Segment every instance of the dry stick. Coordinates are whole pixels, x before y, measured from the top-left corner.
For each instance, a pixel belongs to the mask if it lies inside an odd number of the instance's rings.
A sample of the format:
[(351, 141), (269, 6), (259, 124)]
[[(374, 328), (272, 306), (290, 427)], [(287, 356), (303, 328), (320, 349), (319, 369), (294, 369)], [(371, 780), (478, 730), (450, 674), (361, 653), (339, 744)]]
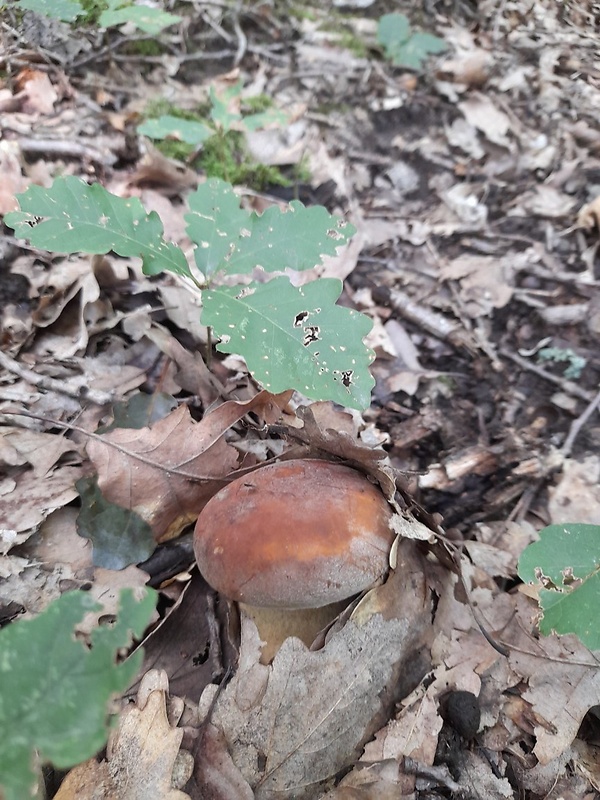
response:
[(382, 286), (373, 288), (373, 297), (376, 302), (386, 304), (406, 318), (431, 334), (456, 346), (472, 346), (471, 336), (457, 324), (444, 316), (421, 306), (404, 293), (396, 289), (392, 289), (388, 287)]
[(557, 385), (564, 391), (569, 394), (573, 395), (589, 402), (593, 401), (594, 395), (590, 392), (583, 389), (573, 382), (555, 375), (532, 363), (505, 348), (499, 350), (500, 355), (507, 357), (524, 369), (532, 372), (542, 378)]
[(239, 8), (235, 14), (233, 20), (233, 25), (238, 41), (238, 45), (234, 61), (234, 66), (238, 66), (246, 54), (248, 47), (248, 41), (246, 36), (241, 27), (239, 19)]
[(0, 366), (40, 389), (65, 395), (81, 401), (87, 401), (100, 405), (110, 404), (117, 399), (115, 393), (108, 393), (84, 387), (76, 388), (68, 386), (65, 382), (46, 376), (40, 375), (36, 372), (23, 366), (4, 352), (0, 351)]
[(112, 166), (119, 159), (111, 153), (101, 151), (95, 147), (88, 145), (84, 145), (78, 142), (61, 139), (36, 139), (28, 137), (22, 137), (17, 140), (23, 152), (30, 155), (43, 155), (51, 157), (80, 158), (85, 159), (108, 166)]
[(569, 432), (561, 449), (562, 455), (566, 457), (570, 455), (574, 443), (581, 430), (595, 411), (600, 407), (600, 390), (596, 395), (581, 415), (572, 422)]

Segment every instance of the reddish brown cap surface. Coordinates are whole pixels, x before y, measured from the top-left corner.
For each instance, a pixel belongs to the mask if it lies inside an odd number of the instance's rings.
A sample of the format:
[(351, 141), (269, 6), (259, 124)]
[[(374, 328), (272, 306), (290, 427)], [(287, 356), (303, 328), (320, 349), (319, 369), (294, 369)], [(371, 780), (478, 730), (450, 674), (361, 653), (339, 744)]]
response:
[(387, 572), (390, 546), (395, 536), (390, 525), (392, 510), (380, 491), (362, 474), (350, 468), (325, 461), (304, 459), (269, 465), (234, 481), (214, 496), (204, 508), (197, 522), (194, 537), (195, 556), (203, 576), (214, 589), (231, 599), (258, 606), (290, 608), (314, 608), (347, 598), (370, 587)]

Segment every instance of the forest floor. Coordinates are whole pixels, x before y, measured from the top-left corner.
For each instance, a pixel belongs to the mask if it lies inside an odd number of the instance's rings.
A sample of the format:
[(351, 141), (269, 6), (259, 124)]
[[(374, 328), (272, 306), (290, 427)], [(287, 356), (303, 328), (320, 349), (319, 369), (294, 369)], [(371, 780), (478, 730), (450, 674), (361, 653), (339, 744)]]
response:
[[(119, 587), (151, 585), (160, 589), (159, 619), (145, 644), (145, 660), (152, 687), (171, 710), (171, 728), (182, 735), (167, 766), (149, 746), (113, 771), (111, 792), (99, 793), (96, 771), (116, 754), (80, 766), (71, 786), (60, 771), (47, 776), (49, 796), (88, 797), (295, 798), (382, 800), (389, 798), (593, 798), (600, 792), (600, 678), (595, 657), (575, 637), (537, 635), (534, 602), (517, 579), (518, 557), (546, 525), (600, 521), (600, 129), (600, 12), (593, 3), (423, 0), (422, 5), (380, 0), (321, 6), (294, 2), (174, 2), (183, 21), (151, 36), (134, 29), (66, 25), (10, 5), (3, 11), (0, 92), (0, 214), (17, 209), (15, 197), (31, 184), (49, 186), (58, 175), (76, 175), (158, 212), (168, 240), (190, 249), (183, 222), (187, 197), (212, 168), (200, 148), (162, 149), (136, 130), (144, 119), (175, 110), (191, 119), (207, 114), (211, 86), (218, 97), (241, 81), (241, 93), (228, 96), (234, 114), (269, 105), (284, 112), (286, 121), (238, 134), (247, 152), (225, 167), (248, 207), (258, 210), (295, 199), (350, 219), (358, 232), (344, 252), (320, 266), (318, 275), (344, 280), (342, 303), (372, 317), (375, 385), (369, 410), (350, 414), (322, 403), (313, 404), (307, 454), (345, 455), (326, 441), (329, 429), (343, 430), (368, 450), (381, 446), (428, 525), (441, 526), (461, 557), (462, 573), (414, 550), (405, 562), (426, 573), (428, 604), (410, 610), (417, 633), (410, 641), (395, 628), (369, 628), (364, 665), (381, 695), (395, 682), (384, 711), (356, 717), (321, 713), (325, 707), (361, 705), (350, 632), (310, 655), (288, 647), (269, 668), (258, 664), (252, 639), (240, 656), (235, 632), (214, 632), (233, 623), (192, 568), (191, 533), (160, 542), (151, 557), (117, 570), (109, 559), (92, 563), (88, 542), (77, 535), (78, 479), (115, 470), (122, 482), (130, 465), (109, 463), (85, 448), (88, 432), (111, 420), (111, 405), (142, 393), (159, 400), (154, 420), (185, 406), (196, 421), (226, 400), (253, 404), (258, 390), (240, 358), (216, 354), (206, 370), (207, 339), (198, 299), (175, 275), (145, 276), (136, 258), (49, 254), (15, 238), (7, 226), (0, 238), (0, 448), (2, 511), (0, 527), (0, 612), (4, 622), (39, 613), (68, 588), (86, 587), (114, 613)], [(244, 466), (283, 454), (300, 424), (293, 409), (278, 417), (258, 404), (221, 425)], [(376, 42), (377, 22), (390, 12), (404, 12), (414, 27), (439, 36), (448, 46), (414, 70), (392, 65)], [(405, 653), (398, 663), (378, 661), (378, 636)], [(403, 618), (394, 597), (378, 599), (386, 626)], [(135, 793), (123, 783), (127, 768), (130, 782), (152, 775), (153, 788)], [(173, 791), (168, 788), (175, 758), (189, 769)], [(169, 448), (184, 447), (189, 430), (179, 429)], [(296, 706), (296, 717), (281, 721), (281, 709)]]

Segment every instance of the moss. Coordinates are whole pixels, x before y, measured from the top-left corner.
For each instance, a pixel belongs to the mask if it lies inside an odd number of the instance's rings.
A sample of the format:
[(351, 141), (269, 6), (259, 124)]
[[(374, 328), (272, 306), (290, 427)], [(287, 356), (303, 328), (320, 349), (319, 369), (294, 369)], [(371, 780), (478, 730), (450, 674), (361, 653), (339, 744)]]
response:
[(165, 51), (164, 47), (154, 38), (147, 38), (131, 41), (123, 48), (123, 52), (128, 55), (151, 56), (161, 56)]
[(255, 96), (246, 98), (243, 101), (243, 113), (261, 113), (273, 107), (274, 103), (273, 99), (269, 96), (264, 94), (260, 94)]
[(165, 156), (169, 158), (176, 159), (183, 162), (187, 162), (194, 151), (194, 147), (190, 144), (172, 139), (165, 139), (154, 142), (155, 147)]
[(108, 3), (104, 0), (80, 0), (82, 6), (86, 14), (77, 18), (76, 23), (77, 26), (88, 25), (97, 25), (101, 14), (109, 8)]
[(350, 51), (358, 58), (366, 58), (369, 54), (369, 49), (365, 42), (352, 31), (347, 28), (342, 30), (341, 34), (337, 40), (339, 46)]
[(208, 177), (218, 177), (235, 185), (240, 184), (245, 184), (257, 190), (263, 190), (269, 185), (280, 185), (287, 186), (291, 183), (283, 174), (279, 168), (257, 163), (250, 158), (246, 148), (243, 134), (235, 131), (229, 131), (223, 134), (217, 134), (206, 141), (200, 154), (195, 164), (205, 171)]
[[(293, 179), (288, 179), (278, 167), (260, 164), (252, 159), (246, 147), (244, 134), (238, 131), (230, 130), (225, 132), (219, 131), (203, 143), (202, 148), (191, 163), (194, 168), (203, 170), (208, 177), (216, 177), (236, 185), (243, 184), (260, 191), (271, 185), (289, 186), (296, 182), (310, 180), (310, 174), (305, 160), (294, 168)], [(209, 119), (210, 107), (193, 110), (184, 110), (176, 107), (163, 98), (158, 98), (149, 102), (145, 109), (144, 118), (155, 118), (165, 115), (171, 115), (184, 120), (201, 122), (214, 129), (214, 123)], [(166, 156), (189, 163), (195, 148), (191, 145), (170, 138), (153, 142), (158, 150)], [(249, 98), (245, 105), (251, 113), (257, 113), (269, 109), (273, 104), (272, 99), (266, 95), (259, 95), (253, 98)]]
[(207, 119), (208, 109), (202, 109), (190, 110), (182, 109), (172, 104), (164, 98), (156, 98), (148, 102), (143, 114), (144, 119), (157, 118), (164, 115), (170, 115), (182, 119), (199, 122), (206, 124), (211, 124)]

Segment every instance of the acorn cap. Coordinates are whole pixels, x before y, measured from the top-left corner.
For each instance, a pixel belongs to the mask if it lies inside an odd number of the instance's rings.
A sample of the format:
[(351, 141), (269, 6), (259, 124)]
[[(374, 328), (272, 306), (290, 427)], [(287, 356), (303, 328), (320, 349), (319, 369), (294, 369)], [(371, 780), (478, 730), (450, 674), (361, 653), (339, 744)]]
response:
[(229, 598), (253, 606), (294, 609), (321, 607), (353, 596), (371, 587), (388, 573), (390, 548), (395, 536), (390, 524), (393, 512), (380, 490), (361, 473), (348, 467), (322, 460), (300, 459), (265, 466), (232, 482), (213, 497), (200, 513), (194, 532), (194, 551), (202, 575), (215, 590)]

